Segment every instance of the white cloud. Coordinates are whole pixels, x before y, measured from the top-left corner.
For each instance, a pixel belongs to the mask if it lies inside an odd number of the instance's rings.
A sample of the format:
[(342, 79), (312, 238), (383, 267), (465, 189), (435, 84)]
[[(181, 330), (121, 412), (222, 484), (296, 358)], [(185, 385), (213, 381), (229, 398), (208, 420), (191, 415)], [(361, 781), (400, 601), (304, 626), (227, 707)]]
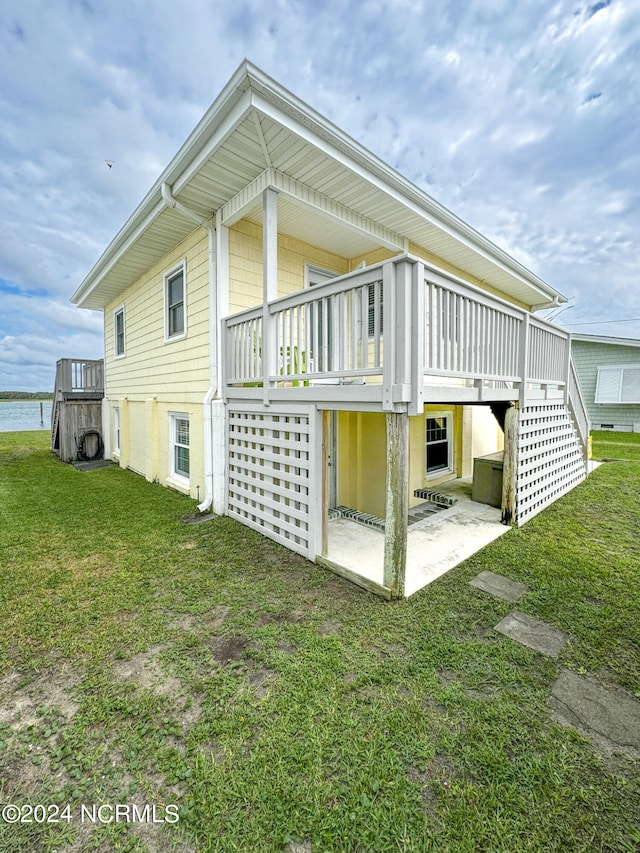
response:
[[(639, 71), (636, 50), (640, 28), (638, 5), (630, 0), (565, 4), (550, 0), (526, 0), (515, 5), (507, 0), (367, 0), (276, 0), (238, 0), (230, 5), (198, 0), (96, 4), (7, 0), (0, 9), (0, 78), (11, 83), (0, 90), (0, 289), (3, 310), (0, 333), (12, 339), (0, 351), (0, 371), (11, 350), (26, 357), (39, 335), (59, 350), (42, 349), (43, 357), (76, 356), (70, 345), (81, 344), (94, 352), (102, 347), (98, 316), (69, 307), (68, 298), (245, 56), (565, 293), (576, 296), (576, 310), (603, 317), (602, 281), (615, 299), (609, 310), (633, 312), (640, 227), (640, 182)], [(15, 289), (35, 295), (16, 302)]]

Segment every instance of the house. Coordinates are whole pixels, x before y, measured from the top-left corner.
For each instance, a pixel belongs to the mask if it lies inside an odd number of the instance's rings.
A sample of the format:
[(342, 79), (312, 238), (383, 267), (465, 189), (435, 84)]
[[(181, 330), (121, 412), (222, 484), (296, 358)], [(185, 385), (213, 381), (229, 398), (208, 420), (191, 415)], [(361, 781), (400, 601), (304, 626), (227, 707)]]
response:
[[(504, 522), (520, 524), (585, 478), (587, 428), (571, 363), (569, 334), (535, 316), (533, 312), (566, 302), (563, 296), (250, 63), (243, 63), (76, 291), (73, 303), (104, 312), (105, 350), (104, 456), (199, 501), (199, 509), (227, 514), (314, 561), (321, 562), (388, 597), (404, 596), (409, 512), (417, 504), (454, 502), (444, 493), (450, 480), (473, 477), (475, 459), (495, 459), (489, 470)], [(382, 556), (380, 574), (373, 579), (331, 560), (331, 534), (337, 516), (374, 527)]]
[(585, 406), (593, 429), (640, 432), (640, 340), (636, 339), (577, 334), (572, 336), (572, 355)]

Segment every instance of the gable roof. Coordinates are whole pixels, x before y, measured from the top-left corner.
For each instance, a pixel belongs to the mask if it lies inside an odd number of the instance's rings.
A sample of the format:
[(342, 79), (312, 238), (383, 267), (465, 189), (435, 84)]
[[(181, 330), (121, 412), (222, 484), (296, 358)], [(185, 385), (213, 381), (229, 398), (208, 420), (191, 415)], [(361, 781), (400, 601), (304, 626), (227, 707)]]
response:
[[(167, 183), (175, 199), (208, 221), (215, 212), (231, 224), (235, 212), (261, 224), (262, 209), (257, 190), (271, 184), (283, 193), (279, 198), (278, 229), (346, 257), (356, 257), (382, 244), (406, 252), (408, 239), (523, 304), (536, 308), (565, 303), (565, 297), (249, 62), (244, 61), (70, 299), (84, 308), (100, 309), (114, 299), (192, 231), (195, 225), (164, 202), (161, 188)], [(243, 197), (252, 181), (257, 194)]]

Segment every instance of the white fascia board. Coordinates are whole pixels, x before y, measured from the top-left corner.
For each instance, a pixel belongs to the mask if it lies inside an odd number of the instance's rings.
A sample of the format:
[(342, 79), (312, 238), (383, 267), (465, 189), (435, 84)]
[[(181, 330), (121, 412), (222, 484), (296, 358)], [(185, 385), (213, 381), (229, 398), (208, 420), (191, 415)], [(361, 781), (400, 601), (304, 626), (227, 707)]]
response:
[(281, 172), (271, 168), (264, 171), (233, 198), (222, 207), (221, 214), (223, 224), (230, 227), (255, 208), (265, 189), (272, 188), (298, 206), (340, 225), (360, 235), (365, 235), (387, 248), (398, 251), (403, 251), (405, 241), (401, 236)]
[(252, 81), (252, 102), (259, 111), (339, 162), (407, 208), (485, 259), (496, 265), (542, 296), (539, 305), (552, 302), (556, 304), (566, 302), (566, 298), (529, 270), (382, 161), (306, 105), (271, 81), (262, 80), (261, 93)]
[(571, 333), (571, 339), (573, 340), (591, 343), (597, 343), (609, 345), (614, 345), (632, 347), (640, 347), (640, 339), (633, 339), (592, 335)]

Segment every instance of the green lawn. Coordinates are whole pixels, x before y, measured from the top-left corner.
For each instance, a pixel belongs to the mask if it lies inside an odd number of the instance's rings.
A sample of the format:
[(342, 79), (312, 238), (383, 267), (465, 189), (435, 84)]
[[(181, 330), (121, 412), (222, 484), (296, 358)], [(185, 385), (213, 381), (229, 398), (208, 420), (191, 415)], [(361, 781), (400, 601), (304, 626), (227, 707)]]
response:
[(640, 460), (640, 434), (636, 433), (616, 432), (605, 430), (595, 430), (591, 433), (593, 445), (593, 458), (597, 460), (608, 459), (631, 460)]
[[(190, 526), (181, 519), (194, 511), (194, 502), (114, 466), (82, 474), (50, 455), (47, 433), (0, 433), (0, 803), (70, 805), (59, 823), (0, 824), (0, 852), (67, 851), (266, 851), (420, 852), (633, 851), (640, 849), (640, 781), (637, 764), (628, 755), (603, 755), (588, 739), (555, 723), (548, 701), (550, 687), (563, 667), (640, 694), (640, 466), (630, 463), (604, 464), (582, 485), (519, 530), (514, 530), (407, 601), (389, 604), (313, 565), (227, 518)], [(547, 659), (491, 630), (514, 606), (472, 588), (467, 581), (484, 568), (526, 583), (530, 591), (516, 607), (569, 633), (571, 641), (558, 660)], [(158, 821), (179, 809), (177, 823), (81, 822), (81, 805), (156, 805)]]

